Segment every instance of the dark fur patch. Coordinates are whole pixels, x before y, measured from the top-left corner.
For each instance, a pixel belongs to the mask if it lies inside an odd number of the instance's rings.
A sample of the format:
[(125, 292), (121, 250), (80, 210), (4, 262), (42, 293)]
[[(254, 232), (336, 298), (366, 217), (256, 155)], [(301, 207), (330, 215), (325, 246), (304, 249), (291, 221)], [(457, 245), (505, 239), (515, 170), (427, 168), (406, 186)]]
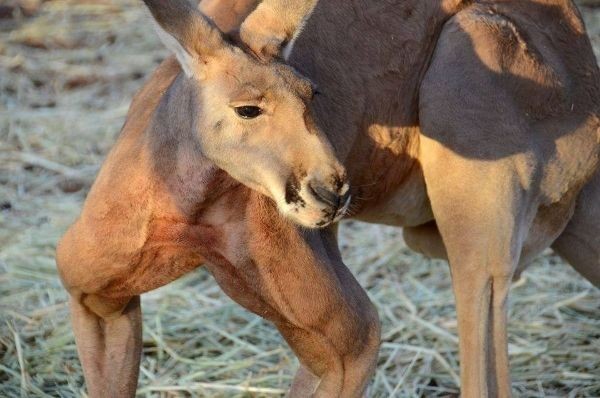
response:
[(318, 127), (314, 121), (314, 120), (308, 108), (307, 108), (304, 113), (304, 119), (305, 125), (309, 134), (315, 134), (319, 131)]
[(222, 130), (223, 124), (223, 120), (219, 120), (214, 124), (213, 128), (215, 132), (220, 132)]
[(340, 175), (335, 174), (331, 176), (331, 183), (335, 190), (340, 191), (343, 186), (346, 179), (346, 176), (344, 175), (340, 176)]
[(300, 182), (298, 177), (296, 174), (292, 174), (288, 180), (286, 184), (285, 191), (285, 199), (288, 204), (295, 203), (301, 205), (305, 205), (305, 201), (300, 195)]
[(337, 209), (332, 211), (331, 209), (326, 209), (322, 211), (323, 217), (326, 219), (325, 222), (329, 223), (334, 221), (337, 211)]

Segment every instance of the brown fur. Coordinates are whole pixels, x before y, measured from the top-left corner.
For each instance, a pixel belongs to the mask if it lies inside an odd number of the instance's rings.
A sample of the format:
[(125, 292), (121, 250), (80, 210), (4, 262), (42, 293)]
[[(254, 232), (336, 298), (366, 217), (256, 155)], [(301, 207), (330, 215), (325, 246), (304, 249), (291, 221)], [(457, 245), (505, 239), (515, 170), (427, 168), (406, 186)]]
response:
[[(324, 0), (318, 3), (296, 41), (288, 61), (317, 84), (321, 93), (308, 106), (345, 165), (353, 192), (352, 216), (369, 221), (405, 226), (407, 244), (430, 255), (449, 259), (456, 298), (459, 329), (462, 395), (466, 397), (506, 397), (511, 395), (506, 336), (506, 304), (511, 278), (530, 258), (551, 245), (591, 282), (600, 285), (600, 172), (598, 168), (600, 153), (600, 75), (576, 7), (568, 0), (496, 0), (492, 1), (424, 0), (346, 2)], [(243, 306), (274, 322), (298, 355), (303, 364), (292, 387), (293, 396), (353, 397), (361, 395), (374, 367), (380, 329), (371, 303), (341, 261), (332, 230), (302, 231), (279, 216), (272, 202), (235, 181), (194, 149), (194, 137), (183, 132), (171, 141), (171, 154), (152, 149), (164, 135), (165, 125), (149, 136), (147, 128), (161, 96), (172, 83), (179, 69), (171, 59), (163, 64), (134, 100), (123, 132), (90, 193), (80, 218), (62, 240), (56, 256), (61, 274), (73, 298), (74, 327), (91, 395), (130, 395), (134, 392), (140, 351), (138, 294), (170, 281), (204, 261), (224, 290)], [(211, 8), (216, 24), (225, 14), (227, 30), (250, 14), (242, 26), (242, 36), (254, 53), (268, 59), (296, 34), (289, 24), (301, 24), (314, 2), (264, 1), (262, 9), (247, 1), (226, 0)], [(283, 4), (289, 8), (284, 19), (276, 12)], [(101, 390), (107, 384), (115, 387), (111, 394)], [(237, 10), (234, 17), (218, 10)]]

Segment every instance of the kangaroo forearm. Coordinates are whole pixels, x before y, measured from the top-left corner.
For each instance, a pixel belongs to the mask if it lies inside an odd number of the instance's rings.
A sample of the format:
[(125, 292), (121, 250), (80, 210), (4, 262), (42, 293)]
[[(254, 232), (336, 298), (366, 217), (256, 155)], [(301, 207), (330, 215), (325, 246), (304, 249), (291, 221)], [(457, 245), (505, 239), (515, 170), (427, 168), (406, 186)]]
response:
[(316, 5), (318, 0), (306, 0), (302, 1), (284, 0), (263, 0), (256, 9), (249, 17), (259, 17), (268, 24), (272, 23), (280, 25), (287, 36), (287, 39), (291, 39), (304, 20), (308, 17)]
[(245, 19), (240, 28), (240, 36), (242, 40), (250, 49), (255, 54), (264, 60), (271, 59), (280, 55), (281, 51), (286, 43), (293, 42), (294, 37), (299, 33), (305, 20), (307, 20), (317, 3), (317, 0), (296, 1), (288, 0), (263, 0), (251, 14)]

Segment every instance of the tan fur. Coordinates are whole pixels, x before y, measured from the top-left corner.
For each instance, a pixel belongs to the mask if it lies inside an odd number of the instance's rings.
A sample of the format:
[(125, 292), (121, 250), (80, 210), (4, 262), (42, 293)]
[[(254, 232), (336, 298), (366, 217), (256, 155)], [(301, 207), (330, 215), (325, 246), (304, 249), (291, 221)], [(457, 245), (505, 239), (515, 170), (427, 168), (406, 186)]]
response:
[(253, 52), (264, 59), (269, 59), (278, 56), (280, 48), (284, 45), (292, 41), (295, 35), (299, 34), (304, 23), (316, 5), (317, 0), (296, 1), (294, 0), (262, 0), (251, 14), (245, 19), (240, 28), (240, 35), (242, 40), (247, 44)]
[[(252, 1), (230, 0), (206, 5), (214, 21), (228, 30), (244, 19), (241, 35), (253, 52), (266, 60), (278, 53), (282, 44), (296, 38), (288, 62), (316, 83), (321, 94), (305, 104), (316, 120), (294, 119), (288, 127), (320, 125), (321, 149), (333, 166), (314, 164), (314, 173), (341, 174), (332, 154), (327, 155), (328, 140), (345, 166), (352, 188), (351, 215), (362, 220), (405, 226), (406, 241), (412, 248), (449, 260), (456, 299), (460, 344), (462, 397), (506, 397), (511, 395), (507, 348), (506, 307), (511, 277), (533, 256), (551, 245), (585, 277), (600, 285), (600, 168), (600, 74), (575, 5), (566, 0), (412, 0), (355, 2), (266, 0), (256, 8)], [(57, 253), (58, 268), (72, 296), (73, 322), (91, 396), (130, 396), (134, 393), (141, 341), (138, 294), (162, 285), (204, 262), (228, 295), (245, 307), (274, 322), (303, 363), (291, 389), (292, 396), (360, 397), (373, 371), (379, 340), (379, 324), (371, 303), (341, 261), (332, 226), (326, 230), (301, 230), (279, 215), (277, 195), (270, 195), (274, 202), (245, 186), (264, 192), (235, 173), (250, 161), (239, 153), (202, 150), (202, 137), (185, 123), (190, 113), (178, 119), (165, 98), (184, 98), (177, 63), (169, 59), (159, 69), (132, 103), (127, 123), (86, 201), (82, 215), (61, 241)], [(241, 80), (254, 80), (256, 74), (275, 73), (282, 67), (273, 64), (253, 67)], [(219, 81), (204, 102), (213, 101), (227, 84), (207, 72), (207, 80)], [(207, 118), (219, 114), (218, 109), (201, 104)], [(290, 118), (307, 114), (293, 106), (286, 113)], [(289, 166), (309, 153), (301, 151), (284, 163)], [(243, 53), (235, 52), (234, 64), (249, 62)], [(272, 161), (259, 167), (268, 171), (280, 168)], [(225, 163), (232, 158), (239, 162), (228, 170)], [(188, 126), (173, 132), (169, 125)], [(273, 146), (280, 150), (287, 146), (280, 141)], [(296, 36), (298, 26), (306, 22), (301, 34)]]

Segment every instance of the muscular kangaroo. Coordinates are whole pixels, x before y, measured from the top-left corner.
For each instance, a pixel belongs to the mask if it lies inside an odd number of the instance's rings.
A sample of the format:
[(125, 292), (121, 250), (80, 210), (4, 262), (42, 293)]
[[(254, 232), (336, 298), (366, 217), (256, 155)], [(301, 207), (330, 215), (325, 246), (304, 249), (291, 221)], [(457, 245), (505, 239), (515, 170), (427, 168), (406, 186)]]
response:
[[(168, 109), (187, 122), (184, 104), (166, 105), (183, 78), (173, 60), (163, 64), (134, 101), (123, 134), (107, 161), (79, 219), (59, 245), (58, 262), (66, 285), (70, 288), (78, 345), (91, 395), (102, 396), (108, 384), (116, 395), (134, 394), (139, 354), (139, 293), (166, 283), (204, 261), (228, 294), (249, 309), (273, 321), (301, 359), (302, 365), (291, 391), (293, 396), (354, 397), (362, 395), (375, 365), (379, 328), (371, 303), (342, 264), (331, 227), (321, 230), (298, 229), (288, 221), (325, 227), (344, 215), (366, 221), (403, 226), (407, 242), (414, 248), (449, 260), (457, 306), (462, 397), (507, 397), (511, 395), (507, 348), (506, 311), (510, 282), (515, 272), (543, 249), (552, 246), (596, 286), (600, 279), (600, 120), (600, 74), (577, 8), (569, 0), (506, 0), (286, 1), (210, 0), (200, 5), (215, 22), (233, 30), (241, 23), (240, 35), (265, 71), (283, 70), (280, 64), (269, 60), (284, 50), (288, 63), (314, 83), (320, 95), (297, 88), (310, 117), (304, 126), (317, 126), (315, 146), (328, 163), (312, 168), (317, 184), (288, 161), (285, 175), (297, 178), (277, 178), (279, 190), (258, 188), (225, 168), (227, 158), (205, 156), (192, 123), (185, 128), (148, 128), (148, 120), (160, 120)], [(313, 204), (307, 210), (298, 204), (305, 196)], [(288, 148), (281, 140), (269, 148)], [(343, 212), (350, 197), (350, 213)]]
[[(506, 397), (511, 395), (507, 348), (506, 311), (510, 280), (539, 253), (550, 245), (595, 286), (600, 286), (600, 122), (600, 76), (588, 37), (576, 6), (570, 0), (487, 0), (307, 1), (265, 0), (242, 22), (241, 35), (253, 52), (265, 59), (284, 54), (289, 63), (315, 82), (323, 94), (313, 101), (314, 113), (347, 170), (351, 185), (353, 218), (403, 227), (406, 240), (416, 250), (449, 260), (457, 306), (461, 371), (461, 392), (464, 397)], [(299, 21), (301, 32), (289, 27), (289, 20)]]

